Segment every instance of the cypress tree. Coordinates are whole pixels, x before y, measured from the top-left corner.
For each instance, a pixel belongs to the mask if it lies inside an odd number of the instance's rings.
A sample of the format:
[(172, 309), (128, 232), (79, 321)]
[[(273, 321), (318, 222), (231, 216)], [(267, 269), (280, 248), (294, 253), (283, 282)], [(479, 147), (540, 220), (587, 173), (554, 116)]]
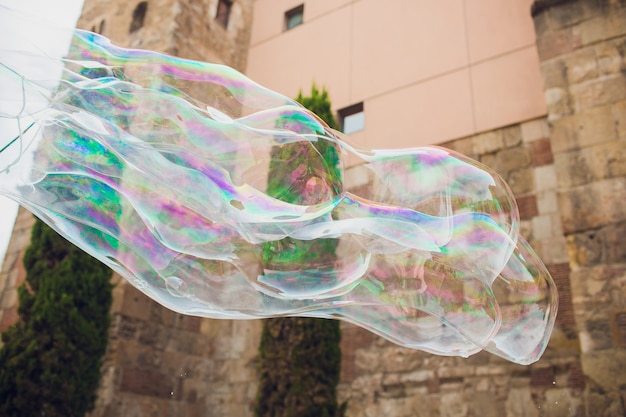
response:
[(7, 417), (81, 417), (93, 408), (99, 383), (101, 362), (106, 349), (110, 319), (109, 311), (112, 300), (110, 279), (111, 271), (105, 266), (64, 239), (41, 221), (37, 221), (32, 230), (31, 244), (24, 255), (24, 264), (27, 271), (26, 281), (19, 289), (19, 321), (1, 335), (4, 344), (0, 350), (0, 415)]
[[(339, 321), (299, 317), (292, 318), (265, 319), (259, 351), (260, 358), (259, 369), (260, 377), (255, 412), (256, 417), (335, 417), (343, 414), (343, 408), (338, 406), (336, 389), (339, 379), (341, 358)], [(269, 171), (268, 194), (287, 202), (302, 204), (305, 186), (317, 173), (324, 172), (331, 192), (335, 196), (341, 189), (332, 186), (340, 183), (340, 177), (337, 148), (330, 141), (321, 141), (289, 144), (273, 148)], [(303, 241), (287, 238), (265, 244), (263, 253), (265, 265), (328, 263), (335, 258), (337, 239), (321, 239), (313, 241)], [(321, 92), (313, 84), (311, 96), (305, 97), (300, 93), (297, 100), (333, 128), (337, 127), (327, 92), (323, 88)], [(297, 179), (285, 173), (301, 172)]]

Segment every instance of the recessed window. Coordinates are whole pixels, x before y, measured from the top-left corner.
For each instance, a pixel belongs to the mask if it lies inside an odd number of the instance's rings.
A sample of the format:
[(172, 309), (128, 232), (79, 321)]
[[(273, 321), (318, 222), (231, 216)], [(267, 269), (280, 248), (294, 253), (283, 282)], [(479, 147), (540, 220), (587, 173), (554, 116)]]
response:
[(364, 109), (363, 102), (346, 107), (338, 111), (338, 117), (341, 129), (343, 133), (348, 134), (359, 131), (364, 129), (365, 122)]
[(148, 4), (146, 1), (141, 1), (135, 8), (133, 12), (132, 19), (129, 31), (131, 33), (135, 32), (143, 27), (147, 10)]
[(285, 30), (289, 30), (293, 28), (302, 24), (303, 20), (304, 4), (290, 10), (285, 13)]
[(232, 1), (228, 0), (219, 0), (217, 11), (215, 18), (224, 28), (227, 28), (232, 7)]

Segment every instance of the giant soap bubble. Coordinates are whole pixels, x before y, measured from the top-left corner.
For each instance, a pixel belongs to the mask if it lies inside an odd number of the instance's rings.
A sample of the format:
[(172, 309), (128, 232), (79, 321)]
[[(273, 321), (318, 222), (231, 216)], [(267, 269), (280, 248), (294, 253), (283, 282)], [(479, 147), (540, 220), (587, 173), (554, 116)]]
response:
[[(180, 313), (216, 318), (242, 319), (297, 315), (347, 320), (398, 344), (438, 354), (468, 356), (483, 349), (523, 365), (536, 361), (545, 349), (558, 308), (555, 286), (543, 264), (519, 234), (518, 212), (513, 195), (499, 176), (483, 165), (439, 146), (397, 150), (360, 150), (291, 99), (262, 87), (231, 68), (113, 46), (105, 37), (76, 29), (68, 56), (59, 60), (43, 51), (28, 54), (17, 48), (0, 47), (0, 79), (3, 85), (0, 107), (4, 127), (0, 139), (0, 193), (14, 199), (78, 246), (103, 262), (152, 299)], [(365, 185), (351, 193), (344, 182), (347, 160), (360, 167)], [(20, 70), (17, 64), (27, 58), (34, 73)], [(14, 14), (10, 21), (19, 25), (20, 15)]]

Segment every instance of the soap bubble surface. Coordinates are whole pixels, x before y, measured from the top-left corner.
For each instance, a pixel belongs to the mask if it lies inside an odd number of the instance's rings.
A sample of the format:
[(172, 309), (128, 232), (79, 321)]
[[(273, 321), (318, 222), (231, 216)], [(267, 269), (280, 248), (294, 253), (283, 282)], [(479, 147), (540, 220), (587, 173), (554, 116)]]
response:
[[(557, 306), (556, 288), (544, 265), (520, 235), (518, 213), (514, 197), (502, 179), (490, 169), (455, 152), (437, 147), (391, 150), (360, 150), (294, 101), (259, 85), (229, 67), (180, 59), (152, 52), (119, 48), (98, 34), (75, 30), (69, 54), (63, 59), (29, 53), (29, 59), (62, 73), (60, 81), (22, 73), (14, 66), (26, 53), (10, 48), (0, 48), (0, 81), (15, 88), (0, 93), (0, 119), (15, 126), (16, 136), (5, 130), (0, 139), (0, 193), (19, 202), (75, 244), (103, 262), (151, 298), (175, 311), (206, 317), (244, 319), (294, 315), (340, 319), (354, 323), (396, 343), (436, 354), (468, 356), (484, 349), (516, 363), (536, 362), (544, 350), (553, 327)], [(346, 181), (346, 161), (358, 166), (361, 186), (351, 187)], [(300, 165), (284, 156), (300, 157)]]

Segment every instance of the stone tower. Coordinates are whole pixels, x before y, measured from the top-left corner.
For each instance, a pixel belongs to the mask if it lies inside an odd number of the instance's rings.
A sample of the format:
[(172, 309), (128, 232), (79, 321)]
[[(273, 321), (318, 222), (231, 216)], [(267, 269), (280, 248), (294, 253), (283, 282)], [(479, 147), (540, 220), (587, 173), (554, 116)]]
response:
[[(93, 417), (126, 416), (201, 416), (210, 411), (213, 416), (250, 416), (256, 389), (256, 373), (255, 362), (261, 325), (256, 322), (213, 320), (178, 315), (156, 304), (118, 276), (114, 275), (113, 303), (109, 345), (104, 360), (103, 376)], [(144, 1), (106, 0), (86, 0), (77, 27), (100, 33), (119, 46), (153, 50), (185, 58), (225, 64), (241, 71), (245, 70), (252, 16), (252, 0), (150, 0)], [(17, 289), (27, 276), (22, 264), (23, 253), (29, 244), (30, 231), (34, 220), (30, 213), (21, 208), (19, 212), (0, 277), (0, 332), (17, 320)]]
[(242, 72), (245, 70), (252, 22), (252, 0), (150, 0), (146, 1), (98, 0), (86, 0), (77, 27), (99, 33), (110, 39), (114, 44), (125, 47), (151, 50), (189, 59), (226, 64)]
[[(210, 320), (178, 315), (158, 305), (118, 277), (114, 277), (115, 285), (112, 312), (113, 318), (103, 377), (93, 417), (123, 416), (201, 416), (209, 409), (214, 416), (250, 415), (256, 389), (255, 360), (258, 345), (246, 343), (249, 338), (258, 339), (259, 323)], [(99, 32), (120, 46), (158, 51), (184, 58), (227, 64), (241, 71), (245, 69), (252, 17), (252, 0), (161, 0), (133, 1), (87, 0), (77, 27)]]

